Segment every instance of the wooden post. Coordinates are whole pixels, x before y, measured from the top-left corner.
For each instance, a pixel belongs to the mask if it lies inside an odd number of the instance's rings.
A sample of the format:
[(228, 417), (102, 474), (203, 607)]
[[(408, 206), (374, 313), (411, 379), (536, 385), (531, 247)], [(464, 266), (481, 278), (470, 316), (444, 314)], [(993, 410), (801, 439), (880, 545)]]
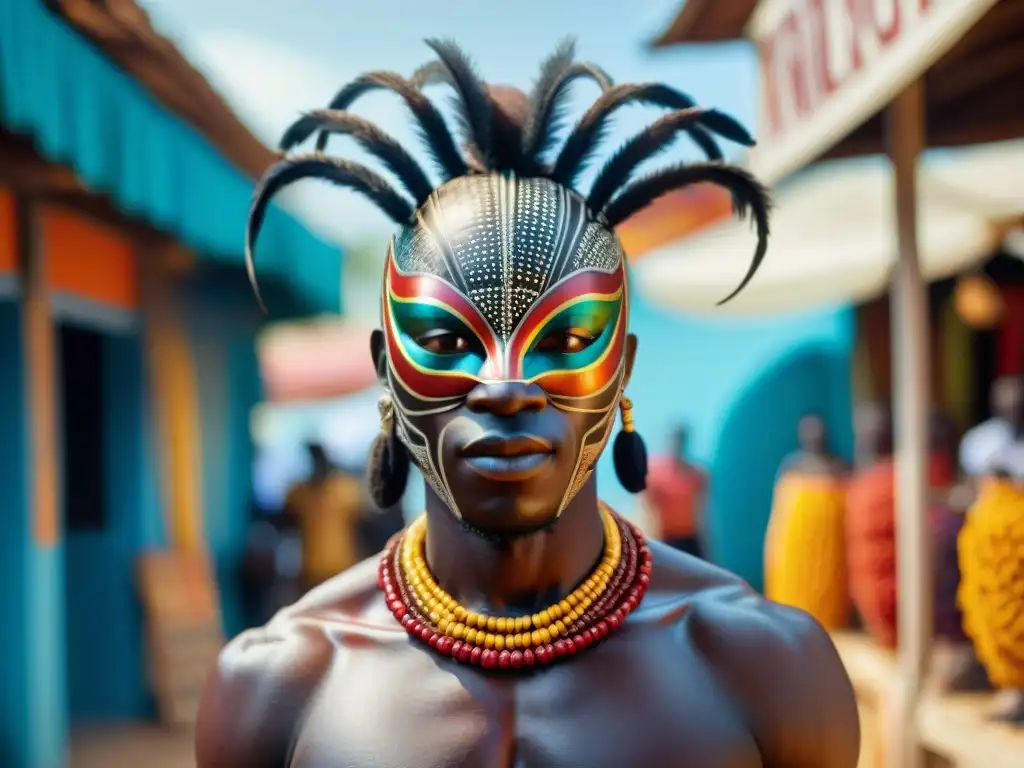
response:
[(26, 767), (31, 768), (64, 765), (67, 739), (66, 663), (64, 627), (63, 560), (60, 546), (62, 509), (57, 372), (55, 331), (51, 312), (45, 250), (38, 199), (20, 194), (16, 200), (16, 226), (22, 288), (22, 320), (25, 399), (28, 411), (27, 428), (29, 483), (28, 523), (25, 540), (26, 617), (20, 627), (26, 644), (28, 681)]
[(899, 665), (898, 686), (892, 701), (887, 764), (891, 768), (924, 768), (925, 758), (917, 733), (916, 713), (929, 656), (932, 594), (926, 521), (928, 430), (930, 403), (928, 293), (918, 263), (916, 177), (917, 160), (925, 142), (925, 113), (923, 81), (918, 80), (898, 96), (889, 108), (887, 125), (889, 154), (894, 174), (899, 256), (892, 278), (891, 295), (892, 304), (891, 323), (895, 430), (896, 486)]
[(144, 246), (140, 259), (146, 329), (145, 335), (149, 364), (152, 405), (158, 428), (162, 496), (168, 535), (172, 546), (188, 553), (205, 552), (202, 505), (201, 445), (197, 380), (192, 354), (172, 292), (172, 277), (165, 261), (168, 252), (160, 243)]

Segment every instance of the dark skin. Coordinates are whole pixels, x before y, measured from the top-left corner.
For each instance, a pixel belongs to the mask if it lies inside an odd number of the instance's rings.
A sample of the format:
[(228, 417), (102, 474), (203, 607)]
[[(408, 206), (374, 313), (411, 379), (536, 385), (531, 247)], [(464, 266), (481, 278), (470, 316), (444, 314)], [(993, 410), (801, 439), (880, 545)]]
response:
[(784, 470), (798, 472), (809, 475), (828, 476), (843, 474), (847, 469), (841, 460), (831, 454), (828, 448), (828, 434), (824, 420), (816, 414), (808, 414), (801, 418), (798, 424), (798, 439), (800, 450), (785, 461)]
[[(388, 610), (376, 585), (376, 560), (368, 561), (322, 585), (264, 627), (241, 635), (226, 647), (204, 693), (197, 729), (197, 768), (319, 766), (364, 768), (399, 766), (587, 766), (591, 768), (660, 767), (855, 768), (859, 749), (858, 719), (851, 684), (828, 636), (806, 613), (766, 602), (739, 579), (704, 562), (654, 543), (651, 585), (646, 597), (621, 630), (569, 662), (527, 674), (493, 674), (452, 662), (411, 641)], [(603, 547), (596, 484), (592, 476), (558, 518), (542, 531), (488, 539), (466, 529), (428, 488), (428, 564), (439, 583), (465, 606), (498, 612), (523, 613), (565, 595), (589, 574)], [(527, 414), (548, 412), (553, 424), (579, 417), (544, 405), (528, 388), (481, 386), (488, 389), (462, 417), (485, 420), (491, 429), (521, 430)], [(500, 531), (518, 530), (520, 521), (536, 521), (545, 507), (554, 508), (563, 491), (548, 484), (515, 486), (514, 492), (531, 496), (518, 505), (491, 504)], [(477, 483), (475, 493), (509, 493), (511, 482)], [(628, 376), (637, 342), (630, 337), (626, 370)], [(551, 432), (573, 433), (571, 423)], [(381, 370), (380, 342), (374, 344)]]

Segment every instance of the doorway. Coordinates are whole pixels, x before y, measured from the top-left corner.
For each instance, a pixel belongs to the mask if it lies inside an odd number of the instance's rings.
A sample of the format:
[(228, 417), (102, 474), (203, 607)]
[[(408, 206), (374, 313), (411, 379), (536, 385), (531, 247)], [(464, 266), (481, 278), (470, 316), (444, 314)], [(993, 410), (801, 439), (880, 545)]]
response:
[(143, 664), (143, 629), (133, 570), (135, 558), (141, 543), (143, 434), (144, 415), (139, 340), (135, 334), (110, 334), (81, 321), (65, 320), (57, 325), (63, 459), (65, 558), (65, 599), (68, 703), (71, 727), (136, 719), (147, 714)]

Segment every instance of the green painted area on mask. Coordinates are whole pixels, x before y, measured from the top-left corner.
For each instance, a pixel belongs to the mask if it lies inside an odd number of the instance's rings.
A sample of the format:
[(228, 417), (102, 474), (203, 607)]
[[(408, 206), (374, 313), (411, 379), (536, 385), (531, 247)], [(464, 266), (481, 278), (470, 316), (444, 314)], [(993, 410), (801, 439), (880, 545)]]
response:
[[(396, 301), (393, 297), (389, 297), (390, 308), (395, 325), (399, 331), (403, 348), (414, 363), (422, 368), (442, 372), (461, 372), (473, 375), (479, 371), (485, 360), (485, 352), (482, 344), (471, 328), (467, 326), (457, 314), (440, 305), (424, 301)], [(443, 331), (463, 337), (469, 342), (469, 348), (462, 352), (441, 354), (425, 349), (416, 340), (428, 333)]]
[[(566, 307), (546, 322), (544, 326), (531, 343), (524, 360), (524, 377), (529, 379), (558, 370), (576, 370), (584, 368), (598, 361), (611, 344), (615, 333), (616, 321), (621, 310), (622, 300), (618, 299), (585, 299)], [(579, 332), (594, 338), (592, 343), (580, 351), (568, 353), (553, 352), (537, 348), (545, 339), (553, 334), (563, 334), (569, 332)]]

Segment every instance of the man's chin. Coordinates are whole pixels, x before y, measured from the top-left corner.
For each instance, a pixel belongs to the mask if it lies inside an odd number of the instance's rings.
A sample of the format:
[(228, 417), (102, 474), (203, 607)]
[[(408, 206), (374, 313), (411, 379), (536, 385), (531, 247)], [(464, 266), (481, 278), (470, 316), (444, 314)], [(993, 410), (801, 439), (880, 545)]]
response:
[(524, 514), (518, 510), (496, 510), (490, 514), (481, 514), (478, 508), (473, 515), (463, 517), (460, 522), (465, 529), (480, 537), (491, 541), (500, 542), (512, 541), (550, 530), (558, 520), (557, 510), (546, 510), (531, 514)]

